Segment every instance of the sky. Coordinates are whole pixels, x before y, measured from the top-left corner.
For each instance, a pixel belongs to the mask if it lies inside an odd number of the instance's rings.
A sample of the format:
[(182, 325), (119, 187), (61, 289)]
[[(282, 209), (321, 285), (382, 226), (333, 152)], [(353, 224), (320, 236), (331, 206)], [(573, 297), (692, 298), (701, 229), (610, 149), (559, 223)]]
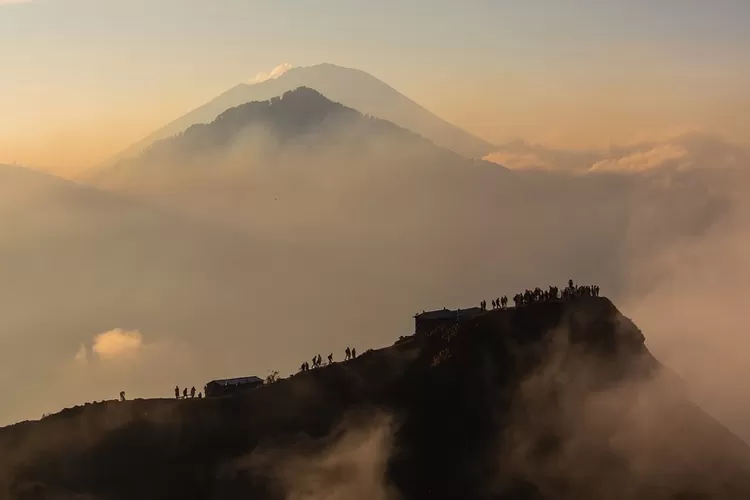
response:
[(616, 1), (612, 0), (524, 1), (370, 0), (0, 0), (0, 163), (20, 163), (68, 175), (104, 161), (161, 126), (228, 89), (278, 65), (305, 66), (328, 62), (367, 71), (447, 120), (496, 144), (517, 138), (565, 149), (599, 148), (664, 137), (695, 130), (714, 132), (734, 142), (750, 143), (746, 118), (750, 109), (750, 35), (750, 3), (745, 0)]

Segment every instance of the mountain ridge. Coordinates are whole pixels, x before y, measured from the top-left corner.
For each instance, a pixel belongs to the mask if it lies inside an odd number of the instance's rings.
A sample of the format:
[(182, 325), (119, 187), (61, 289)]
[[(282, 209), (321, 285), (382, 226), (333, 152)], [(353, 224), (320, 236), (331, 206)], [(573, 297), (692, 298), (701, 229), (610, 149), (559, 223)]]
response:
[[(391, 163), (401, 161), (406, 167), (408, 155), (419, 155), (419, 160), (410, 157), (411, 163), (422, 164), (433, 163), (437, 172), (439, 165), (451, 164), (457, 166), (481, 164), (496, 171), (510, 172), (499, 164), (468, 159), (449, 149), (442, 147), (413, 131), (391, 122), (359, 111), (332, 100), (311, 87), (301, 86), (267, 100), (247, 102), (224, 111), (209, 123), (194, 124), (179, 134), (154, 142), (138, 156), (131, 159), (123, 159), (112, 165), (88, 174), (79, 180), (95, 185), (104, 186), (120, 173), (133, 176), (136, 172), (149, 175), (149, 170), (171, 168), (184, 170), (184, 163), (199, 163), (216, 153), (223, 155), (236, 149), (234, 161), (247, 164), (264, 161), (261, 153), (270, 149), (263, 147), (243, 152), (242, 141), (270, 143), (274, 149), (283, 149), (288, 142), (296, 147), (318, 149), (335, 145), (340, 148), (336, 154), (358, 150), (357, 158), (370, 163)], [(212, 159), (210, 163), (221, 163), (222, 159)], [(388, 142), (385, 146), (377, 141)], [(398, 161), (399, 154), (405, 157)], [(204, 165), (206, 171), (211, 169)]]
[(438, 117), (376, 78), (362, 71), (326, 63), (313, 66), (292, 68), (278, 78), (254, 84), (239, 84), (165, 126), (115, 156), (114, 161), (136, 155), (157, 140), (178, 134), (194, 124), (211, 122), (225, 110), (251, 101), (263, 101), (297, 87), (306, 86), (315, 89), (328, 98), (364, 113), (390, 121), (430, 139), (437, 144), (471, 158), (480, 158), (493, 151), (495, 147), (489, 143), (470, 134)]
[[(427, 337), (408, 337), (387, 348), (362, 353), (356, 359), (297, 374), (239, 397), (197, 400), (140, 400), (87, 405), (33, 422), (0, 429), (0, 445), (11, 451), (0, 464), (0, 486), (13, 495), (61, 496), (74, 492), (87, 498), (163, 498), (165, 494), (186, 498), (289, 498), (313, 488), (348, 497), (363, 488), (378, 498), (431, 499), (548, 499), (601, 498), (610, 494), (619, 499), (747, 498), (750, 450), (725, 428), (674, 393), (657, 386), (659, 363), (648, 353), (641, 331), (606, 298), (583, 297), (489, 311), (455, 328), (442, 329)], [(631, 419), (632, 408), (648, 400), (660, 417), (668, 417), (668, 424), (646, 429)], [(365, 455), (355, 454), (364, 445)]]

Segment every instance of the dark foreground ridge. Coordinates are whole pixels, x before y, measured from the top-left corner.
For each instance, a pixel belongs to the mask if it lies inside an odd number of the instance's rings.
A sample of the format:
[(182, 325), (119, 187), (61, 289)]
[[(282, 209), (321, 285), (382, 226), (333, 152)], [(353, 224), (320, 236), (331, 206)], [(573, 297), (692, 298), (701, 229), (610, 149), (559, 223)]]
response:
[(350, 361), (304, 372), (239, 396), (203, 399), (109, 402), (70, 409), (36, 422), (27, 422), (0, 430), (0, 498), (213, 499), (608, 499), (750, 498), (748, 447), (684, 397), (646, 348), (640, 330), (604, 297), (577, 297), (570, 300), (533, 303), (514, 308), (498, 308), (399, 341), (392, 347), (364, 353)]

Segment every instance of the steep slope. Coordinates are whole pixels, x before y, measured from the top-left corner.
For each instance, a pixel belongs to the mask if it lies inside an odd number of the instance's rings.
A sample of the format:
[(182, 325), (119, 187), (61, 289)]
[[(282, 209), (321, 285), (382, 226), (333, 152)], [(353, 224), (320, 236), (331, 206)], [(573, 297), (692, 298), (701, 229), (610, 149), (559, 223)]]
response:
[(0, 430), (0, 447), (6, 451), (0, 464), (0, 491), (10, 498), (124, 498), (299, 498), (321, 494), (329, 498), (480, 499), (560, 499), (603, 498), (657, 500), (692, 498), (742, 499), (749, 495), (750, 448), (686, 399), (661, 376), (661, 367), (645, 348), (643, 334), (606, 299), (580, 298), (488, 312), (455, 328), (441, 330), (426, 338), (407, 338), (392, 347), (363, 354), (356, 359), (293, 376), (242, 397), (205, 400), (144, 400), (102, 403), (70, 409), (44, 419)]
[(120, 159), (137, 155), (154, 142), (177, 134), (196, 124), (213, 122), (219, 114), (228, 109), (252, 101), (264, 101), (302, 86), (313, 88), (333, 100), (372, 116), (387, 120), (421, 135), (444, 147), (470, 158), (480, 158), (493, 151), (494, 146), (441, 119), (378, 79), (362, 71), (329, 64), (321, 64), (316, 66), (293, 68), (278, 78), (255, 84), (241, 84), (169, 124), (130, 147), (115, 159)]

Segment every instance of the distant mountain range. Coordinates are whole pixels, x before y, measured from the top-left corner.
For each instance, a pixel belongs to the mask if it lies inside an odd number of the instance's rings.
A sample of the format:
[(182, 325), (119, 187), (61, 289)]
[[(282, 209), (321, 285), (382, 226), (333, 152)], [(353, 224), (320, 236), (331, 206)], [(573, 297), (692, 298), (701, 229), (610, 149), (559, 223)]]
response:
[(469, 158), (481, 158), (495, 150), (495, 146), (443, 120), (383, 82), (363, 71), (327, 64), (294, 68), (277, 78), (254, 84), (240, 84), (146, 137), (118, 155), (115, 160), (136, 156), (156, 141), (181, 133), (193, 125), (212, 122), (227, 109), (252, 101), (264, 101), (302, 86), (317, 90), (328, 98), (367, 114), (390, 121), (425, 137), (439, 145)]

